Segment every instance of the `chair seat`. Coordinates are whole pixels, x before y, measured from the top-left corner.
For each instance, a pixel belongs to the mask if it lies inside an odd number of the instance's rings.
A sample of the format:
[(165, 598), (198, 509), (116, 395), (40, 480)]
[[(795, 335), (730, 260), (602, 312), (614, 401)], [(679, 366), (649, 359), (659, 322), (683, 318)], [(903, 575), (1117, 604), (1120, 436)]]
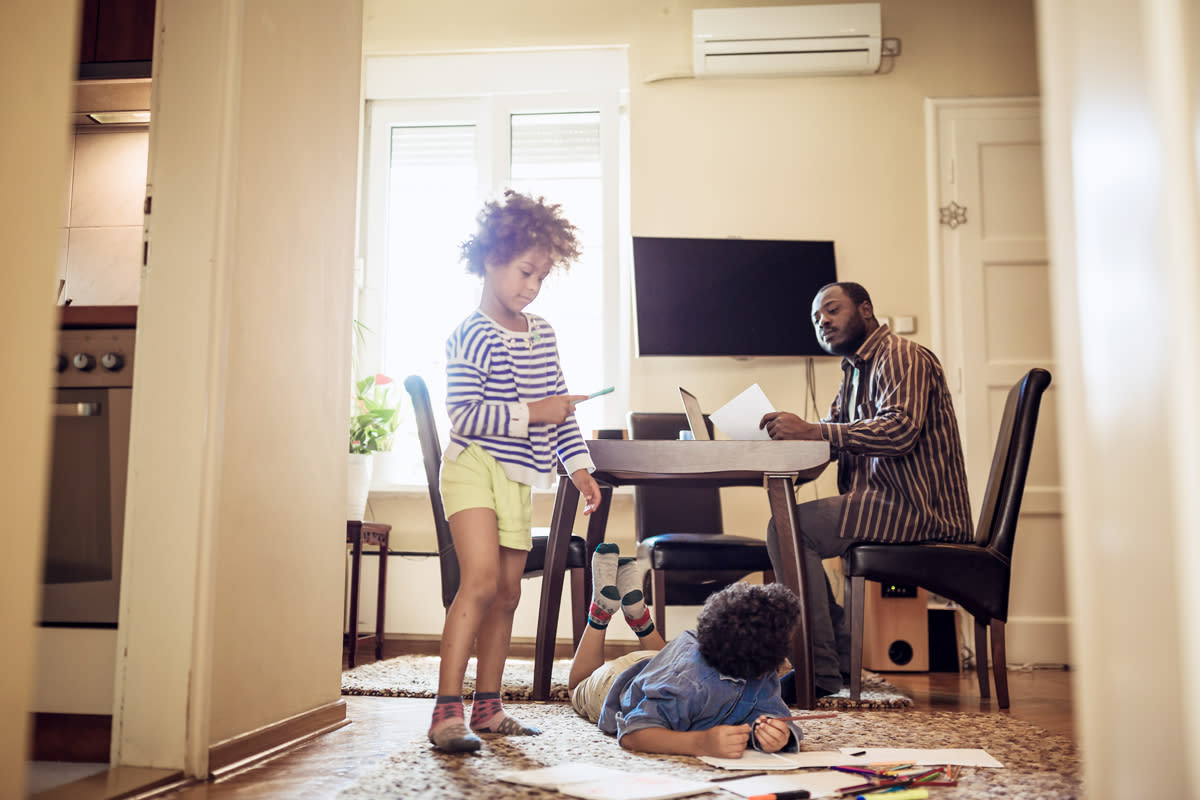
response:
[[(523, 577), (533, 577), (544, 569), (548, 535), (535, 532), (532, 537), (532, 547), (528, 554)], [(569, 541), (566, 560), (566, 569), (587, 568), (585, 540), (581, 536), (572, 535)]]
[(723, 571), (747, 573), (772, 569), (765, 540), (729, 534), (715, 533), (669, 533), (648, 537), (638, 544), (638, 555), (648, 558), (650, 569), (671, 571), (688, 570), (712, 573), (714, 564), (719, 564)]
[(888, 544), (857, 544), (845, 553), (845, 574), (888, 583), (912, 583), (957, 602), (976, 618), (1007, 620), (1010, 565), (996, 552), (974, 544), (923, 543), (906, 545)]

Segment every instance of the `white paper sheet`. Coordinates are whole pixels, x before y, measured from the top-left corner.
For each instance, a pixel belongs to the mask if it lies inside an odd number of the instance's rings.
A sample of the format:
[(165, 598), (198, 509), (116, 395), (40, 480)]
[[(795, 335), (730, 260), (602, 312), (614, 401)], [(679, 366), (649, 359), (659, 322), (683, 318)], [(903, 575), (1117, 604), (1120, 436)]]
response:
[(713, 423), (727, 438), (735, 440), (769, 440), (770, 436), (763, 430), (758, 427), (763, 415), (775, 410), (758, 384), (754, 383), (719, 409), (709, 415)]
[[(883, 748), (868, 748), (860, 760), (869, 763), (911, 763), (923, 766), (935, 766), (948, 765), (995, 768), (1003, 768), (1003, 764), (983, 750), (966, 748), (959, 749)], [(861, 752), (861, 748), (842, 748), (842, 753)]]
[(856, 776), (826, 770), (759, 776), (714, 784), (744, 797), (768, 795), (791, 790), (803, 789), (809, 791), (811, 797), (840, 797), (842, 788), (857, 784)]
[(704, 756), (699, 756), (700, 760), (710, 765), (729, 770), (793, 770), (803, 768), (866, 764), (865, 758), (852, 756), (842, 751), (804, 751), (796, 753), (766, 753), (755, 750), (747, 749), (741, 758), (733, 759)]

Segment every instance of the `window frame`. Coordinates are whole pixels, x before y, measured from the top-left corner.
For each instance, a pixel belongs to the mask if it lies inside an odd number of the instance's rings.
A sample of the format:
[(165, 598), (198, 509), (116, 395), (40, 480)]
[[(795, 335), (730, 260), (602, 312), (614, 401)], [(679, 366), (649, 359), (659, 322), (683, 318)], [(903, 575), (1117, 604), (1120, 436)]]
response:
[[(597, 300), (602, 306), (602, 371), (606, 384), (616, 387), (614, 393), (590, 402), (600, 406), (601, 427), (624, 428), (624, 412), (628, 407), (631, 351), (628, 186), (627, 62), (624, 48), (582, 48), (577, 50), (368, 58), (366, 67), (360, 258), (356, 264), (356, 318), (372, 331), (387, 330), (387, 200), (391, 129), (396, 124), (476, 124), (476, 159), (491, 185), (479, 184), (479, 199), (492, 196), (510, 183), (511, 116), (516, 114), (600, 111), (603, 229), (602, 293)], [(385, 363), (384, 335), (376, 335), (355, 342), (355, 362), (364, 375)], [(388, 489), (414, 488), (417, 484), (408, 482)], [(398, 383), (406, 376), (391, 375)], [(557, 84), (580, 86), (570, 90)], [(425, 376), (428, 382), (441, 376)]]

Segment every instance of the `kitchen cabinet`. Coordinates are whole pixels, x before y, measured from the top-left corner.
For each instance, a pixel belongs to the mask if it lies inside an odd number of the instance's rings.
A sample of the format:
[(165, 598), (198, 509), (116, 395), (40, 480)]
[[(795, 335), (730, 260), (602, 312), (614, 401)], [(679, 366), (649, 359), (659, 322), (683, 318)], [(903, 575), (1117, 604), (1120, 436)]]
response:
[(149, 77), (155, 29), (155, 0), (83, 0), (80, 39), (80, 79)]

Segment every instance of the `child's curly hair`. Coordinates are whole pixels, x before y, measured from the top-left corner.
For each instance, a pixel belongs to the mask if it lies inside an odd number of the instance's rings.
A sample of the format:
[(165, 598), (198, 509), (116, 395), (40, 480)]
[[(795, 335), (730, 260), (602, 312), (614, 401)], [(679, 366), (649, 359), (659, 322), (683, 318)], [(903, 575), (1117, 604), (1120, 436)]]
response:
[(561, 216), (561, 204), (546, 204), (544, 197), (534, 197), (507, 189), (501, 199), (486, 202), (476, 218), (478, 225), (476, 232), (460, 244), (461, 260), (465, 262), (467, 272), (481, 276), (485, 275), (485, 264), (506, 264), (535, 246), (543, 248), (549, 256), (553, 267), (566, 269), (580, 254), (580, 246), (576, 236), (577, 227)]
[(776, 670), (788, 654), (801, 609), (799, 599), (781, 582), (761, 585), (737, 582), (710, 596), (699, 613), (696, 632), (700, 653), (706, 662), (724, 675), (747, 680), (761, 677)]

